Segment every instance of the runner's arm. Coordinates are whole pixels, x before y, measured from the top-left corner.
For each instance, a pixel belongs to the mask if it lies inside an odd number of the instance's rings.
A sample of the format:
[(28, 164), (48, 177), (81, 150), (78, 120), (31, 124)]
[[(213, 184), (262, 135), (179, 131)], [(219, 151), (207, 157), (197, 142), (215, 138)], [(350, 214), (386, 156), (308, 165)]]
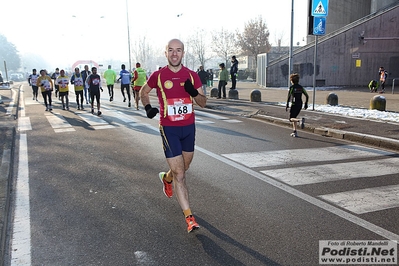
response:
[(193, 98), (198, 105), (203, 108), (206, 106), (206, 102), (207, 100), (206, 96), (202, 95), (204, 94), (202, 87), (201, 87), (196, 90), (198, 90), (198, 94), (195, 98), (194, 96)]
[(140, 92), (140, 96), (141, 100), (143, 106), (147, 106), (145, 105), (150, 104), (150, 101), (149, 94), (152, 89), (147, 83), (141, 88)]

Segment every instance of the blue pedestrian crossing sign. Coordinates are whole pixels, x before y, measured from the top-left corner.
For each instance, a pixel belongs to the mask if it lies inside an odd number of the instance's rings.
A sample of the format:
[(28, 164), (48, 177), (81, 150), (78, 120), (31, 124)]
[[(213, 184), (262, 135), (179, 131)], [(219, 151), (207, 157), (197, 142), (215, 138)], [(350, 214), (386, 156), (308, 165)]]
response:
[(312, 16), (316, 17), (317, 16), (322, 16), (326, 17), (328, 14), (328, 0), (312, 0), (312, 7), (311, 12), (312, 10)]
[(313, 35), (324, 35), (326, 31), (325, 29), (326, 27), (326, 17), (313, 17)]

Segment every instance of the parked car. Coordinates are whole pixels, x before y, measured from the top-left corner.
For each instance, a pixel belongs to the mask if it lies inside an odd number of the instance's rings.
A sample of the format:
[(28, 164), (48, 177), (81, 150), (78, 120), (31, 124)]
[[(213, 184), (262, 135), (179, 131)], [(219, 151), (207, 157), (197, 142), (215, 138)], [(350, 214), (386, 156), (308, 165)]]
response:
[(10, 80), (13, 81), (23, 81), (24, 79), (24, 78), (23, 74), (19, 73), (12, 73), (10, 76)]

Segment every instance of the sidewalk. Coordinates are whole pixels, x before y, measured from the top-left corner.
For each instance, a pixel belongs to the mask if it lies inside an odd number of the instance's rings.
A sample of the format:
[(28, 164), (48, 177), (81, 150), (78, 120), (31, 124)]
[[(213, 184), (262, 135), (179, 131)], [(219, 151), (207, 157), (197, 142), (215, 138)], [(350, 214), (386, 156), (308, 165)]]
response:
[[(313, 111), (313, 91), (308, 88), (309, 100), (309, 106), (308, 110), (302, 110), (300, 116), (306, 119), (305, 130), (322, 135), (362, 143), (367, 145), (399, 151), (399, 123), (384, 122), (379, 120), (372, 120), (338, 115), (334, 115), (317, 111)], [(262, 88), (253, 82), (237, 82), (238, 100), (228, 99), (217, 99), (210, 96), (210, 90), (209, 88), (207, 108), (224, 111), (260, 119), (286, 126), (291, 128), (292, 126), (288, 119), (289, 113), (285, 111), (285, 105), (287, 98), (288, 88)], [(337, 93), (339, 105), (357, 108), (369, 109), (371, 99), (376, 95), (383, 95), (386, 99), (386, 111), (395, 112), (399, 113), (399, 94), (392, 94), (391, 89), (387, 90), (385, 94), (370, 93), (366, 87), (362, 90), (359, 88), (350, 89), (322, 90), (316, 90), (315, 95), (315, 105), (325, 105), (327, 96), (332, 92)], [(260, 90), (262, 102), (250, 102), (251, 94), (252, 90)], [(213, 87), (217, 87), (217, 83)]]

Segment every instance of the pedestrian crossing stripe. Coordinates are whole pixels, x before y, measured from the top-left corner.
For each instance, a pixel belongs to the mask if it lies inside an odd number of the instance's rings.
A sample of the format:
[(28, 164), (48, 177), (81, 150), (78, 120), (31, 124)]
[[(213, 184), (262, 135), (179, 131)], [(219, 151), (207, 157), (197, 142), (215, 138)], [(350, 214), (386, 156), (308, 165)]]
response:
[(195, 114), (205, 117), (206, 117), (218, 120), (228, 120), (228, 117), (223, 116), (219, 115), (206, 112), (197, 110), (195, 110)]
[(313, 12), (313, 14), (324, 15), (326, 15), (326, 11), (322, 2), (323, 1), (320, 1)]
[(214, 124), (215, 122), (209, 120), (205, 120), (196, 116), (195, 120), (196, 119), (195, 123), (196, 122), (198, 124)]
[(223, 120), (224, 122), (231, 123), (241, 123), (242, 121), (235, 119), (230, 119), (227, 117), (207, 112), (201, 111), (196, 110), (195, 113), (197, 115), (196, 118), (196, 122), (198, 122), (200, 124), (206, 124), (215, 123), (211, 121), (204, 120), (198, 116), (205, 117), (217, 120)]
[(223, 156), (252, 168), (255, 167), (265, 167), (283, 165), (306, 164), (309, 162), (335, 161), (352, 159), (357, 158), (367, 158), (379, 156), (387, 156), (395, 154), (391, 152), (382, 151), (370, 148), (367, 148), (356, 145), (343, 145), (341, 146), (319, 148), (284, 150), (269, 151), (249, 152), (240, 153), (222, 154)]
[(293, 186), (304, 185), (351, 179), (358, 178), (364, 178), (388, 175), (397, 174), (399, 170), (398, 166), (399, 162), (399, 158), (387, 158), (385, 159), (342, 163), (325, 164), (314, 166), (306, 166), (291, 168), (268, 170), (260, 171), (264, 174), (271, 177)]
[[(67, 132), (72, 131), (76, 131), (60, 113), (50, 113), (45, 114), (50, 124), (56, 133)], [(101, 117), (97, 116), (93, 114), (82, 111), (75, 111), (75, 113), (84, 121), (95, 129), (106, 129), (115, 128), (115, 126), (108, 123)], [(120, 111), (114, 110), (107, 106), (103, 106), (103, 109), (106, 109), (106, 115), (117, 119), (122, 121), (122, 122), (131, 126), (148, 126), (147, 124), (143, 123), (137, 118), (131, 115), (126, 114)], [(196, 118), (196, 122), (199, 124), (211, 124), (215, 123), (215, 122), (201, 118), (200, 116), (221, 120), (228, 123), (241, 123), (242, 121), (235, 119), (230, 119), (227, 117), (219, 115), (206, 113), (201, 111), (195, 111), (200, 114)], [(21, 130), (29, 130), (29, 125), (23, 125), (21, 122)], [(141, 111), (138, 115), (146, 118), (146, 115)]]
[(108, 124), (107, 122), (98, 116), (90, 113), (77, 113), (78, 116), (90, 125), (95, 126), (100, 125), (104, 125)]
[(398, 207), (399, 207), (399, 185), (393, 185), (389, 186), (362, 189), (318, 196), (322, 199), (346, 209), (356, 214), (360, 214)]
[(115, 126), (111, 125), (103, 119), (100, 117), (90, 113), (77, 113), (78, 116), (88, 124), (92, 126), (95, 129), (106, 129), (115, 128)]
[(46, 113), (46, 117), (48, 121), (56, 133), (66, 132), (75, 131), (75, 130), (66, 120), (63, 116), (58, 113)]
[[(275, 180), (291, 186), (309, 185), (360, 178), (365, 178), (389, 175), (397, 175), (399, 172), (398, 164), (399, 160), (395, 153), (354, 145), (344, 145), (340, 146), (322, 148), (268, 151), (226, 154), (222, 155), (247, 167), (264, 167), (279, 166), (279, 169), (257, 170), (262, 174)], [(360, 214), (392, 208), (399, 207), (399, 185), (389, 186), (348, 191), (318, 196), (319, 198), (355, 213)], [(317, 165), (305, 166), (309, 162), (319, 162), (322, 164)], [(349, 159), (357, 159), (357, 161), (345, 162)]]
[(225, 120), (225, 122), (230, 123), (241, 123), (242, 121), (234, 119), (227, 119), (229, 120)]
[(109, 111), (111, 112), (107, 112), (107, 116), (111, 116), (120, 120), (124, 122), (125, 123), (139, 123), (140, 121), (140, 120), (130, 115), (128, 115), (122, 112), (118, 111)]

